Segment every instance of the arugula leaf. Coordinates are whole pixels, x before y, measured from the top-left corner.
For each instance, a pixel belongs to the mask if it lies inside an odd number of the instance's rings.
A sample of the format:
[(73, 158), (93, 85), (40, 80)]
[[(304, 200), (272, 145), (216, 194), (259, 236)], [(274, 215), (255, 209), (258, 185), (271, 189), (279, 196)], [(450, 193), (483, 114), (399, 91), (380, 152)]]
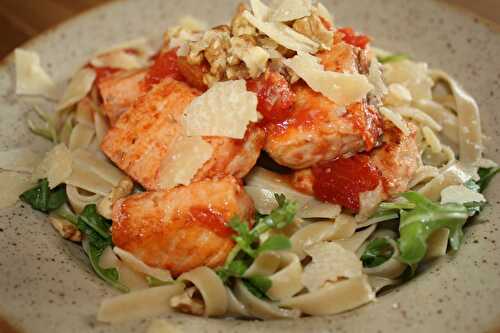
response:
[(146, 277), (146, 281), (147, 281), (149, 287), (157, 287), (172, 284), (175, 282), (171, 281), (164, 281), (156, 278), (152, 276), (147, 275)]
[(399, 228), (400, 234), (399, 244), (400, 252), (400, 259), (404, 262), (410, 264), (415, 264), (421, 261), (424, 257), (427, 251), (427, 239), (434, 231), (442, 228), (446, 228), (450, 230), (450, 244), (453, 250), (457, 250), (462, 242), (463, 236), (462, 228), (470, 214), (464, 205), (456, 204), (440, 204), (432, 202), (417, 192), (408, 192), (401, 195), (405, 198), (416, 205), (416, 208), (408, 211), (402, 210), (400, 213), (400, 224)]
[(29, 204), (33, 209), (46, 213), (57, 209), (65, 203), (67, 199), (65, 187), (63, 185), (59, 186), (52, 190), (49, 189), (48, 181), (45, 177), (45, 179), (40, 179), (35, 187), (26, 191), (20, 195), (20, 199), (25, 202)]
[(57, 209), (53, 211), (53, 215), (54, 214), (70, 222), (74, 225), (76, 226), (78, 222), (78, 216), (73, 213), (66, 203), (62, 205)]
[(252, 248), (252, 244), (259, 238), (255, 233), (256, 232), (251, 232), (246, 221), (242, 221), (237, 215), (230, 220), (229, 225), (237, 234), (236, 236), (233, 236), (233, 238), (241, 250), (243, 251), (252, 257), (256, 257), (256, 251)]
[(85, 252), (89, 258), (92, 267), (98, 276), (117, 289), (127, 293), (130, 289), (119, 282), (119, 273), (117, 269), (113, 268), (104, 269), (99, 264), (100, 258), (107, 247), (111, 247), (112, 245), (110, 230), (111, 223), (103, 217), (97, 213), (96, 204), (91, 204), (86, 206), (80, 215), (78, 216), (76, 225), (81, 232), (85, 234), (86, 237), (83, 243)]
[(488, 186), (491, 181), (494, 177), (496, 175), (500, 172), (500, 167), (496, 167), (492, 168), (479, 168), (478, 172), (480, 179), (477, 183), (479, 187), (479, 192), (483, 193)]
[(242, 279), (242, 282), (253, 295), (260, 299), (267, 300), (269, 299), (266, 294), (266, 292), (270, 289), (272, 285), (272, 281), (268, 278), (263, 276), (254, 276), (247, 279)]
[(384, 238), (375, 238), (368, 244), (364, 252), (361, 257), (361, 261), (363, 262), (363, 266), (370, 268), (378, 266), (382, 264), (392, 257), (394, 253), (394, 249), (390, 243)]
[(223, 282), (227, 282), (229, 278), (233, 277), (237, 278), (243, 276), (243, 275), (251, 264), (248, 260), (238, 259), (232, 261), (226, 266), (221, 268), (216, 272), (223, 281)]
[(291, 247), (291, 243), (288, 237), (287, 237), (283, 235), (273, 235), (268, 238), (258, 247), (257, 251), (257, 255), (266, 251), (276, 251), (290, 249)]
[(410, 59), (410, 58), (407, 54), (399, 53), (401, 54), (396, 54), (385, 56), (381, 56), (377, 57), (378, 61), (383, 64), (394, 62), (397, 62)]
[(480, 186), (473, 180), (471, 179), (469, 180), (463, 184), (465, 187), (471, 190), (476, 192), (480, 192)]

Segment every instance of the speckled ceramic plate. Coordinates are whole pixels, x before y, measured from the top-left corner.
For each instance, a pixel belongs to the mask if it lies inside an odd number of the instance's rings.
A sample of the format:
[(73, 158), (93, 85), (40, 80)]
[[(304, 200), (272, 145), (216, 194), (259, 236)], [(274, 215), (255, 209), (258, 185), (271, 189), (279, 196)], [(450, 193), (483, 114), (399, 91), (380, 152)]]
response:
[[(500, 193), (497, 181), (486, 193), (492, 203), (467, 230), (465, 243), (458, 255), (445, 257), (433, 263), (426, 272), (373, 303), (351, 312), (336, 316), (265, 322), (206, 319), (174, 314), (168, 317), (186, 332), (372, 332), (482, 332), (500, 329), (500, 229)], [(95, 316), (100, 299), (115, 293), (92, 273), (78, 247), (60, 238), (42, 215), (20, 204), (0, 211), (0, 315), (22, 332), (143, 332), (148, 321), (129, 323), (113, 327), (97, 323)], [(351, 25), (374, 36), (376, 44), (385, 48), (410, 54), (416, 59), (422, 59), (453, 74), (480, 103), (490, 157), (500, 162), (500, 142), (498, 105), (500, 94), (500, 34), (497, 28), (471, 15), (438, 1), (368, 0), (324, 0), (325, 4), (333, 11), (342, 25)], [(159, 35), (180, 16), (188, 14), (205, 19), (214, 24), (229, 19), (236, 3), (230, 0), (209, 1), (185, 0), (130, 0), (112, 3), (79, 16), (30, 42), (25, 47), (40, 52), (45, 67), (53, 77), (62, 82), (96, 50), (117, 42), (144, 35)], [(43, 141), (31, 135), (25, 125), (24, 118), (29, 106), (14, 95), (14, 61), (10, 56), (0, 68), (0, 150), (27, 145), (44, 145)]]

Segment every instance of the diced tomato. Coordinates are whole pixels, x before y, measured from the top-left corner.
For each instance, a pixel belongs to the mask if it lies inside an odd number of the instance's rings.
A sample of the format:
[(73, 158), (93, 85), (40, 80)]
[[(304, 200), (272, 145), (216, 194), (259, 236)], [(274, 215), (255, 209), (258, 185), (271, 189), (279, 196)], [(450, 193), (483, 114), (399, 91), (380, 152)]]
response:
[(205, 91), (207, 87), (203, 80), (203, 75), (209, 71), (208, 64), (195, 65), (189, 64), (186, 57), (178, 57), (178, 65), (179, 71), (187, 83), (193, 87)]
[(341, 28), (337, 30), (341, 32), (344, 34), (343, 41), (354, 46), (364, 49), (368, 44), (371, 41), (369, 37), (365, 35), (357, 35), (352, 28)]
[(182, 80), (183, 78), (181, 74), (179, 69), (178, 62), (177, 49), (173, 49), (166, 52), (157, 55), (153, 64), (150, 68), (144, 80), (145, 89), (148, 90), (154, 85), (158, 83), (162, 80), (167, 77), (171, 77), (178, 80)]
[(224, 217), (222, 214), (211, 209), (204, 207), (192, 207), (189, 212), (191, 223), (197, 223), (210, 230), (214, 232), (220, 236), (225, 238), (230, 236), (233, 234), (233, 230), (228, 226), (226, 225)]
[(265, 122), (269, 122), (276, 123), (284, 120), (290, 116), (292, 107), (294, 103), (294, 95), (289, 84), (283, 76), (279, 73), (270, 71), (265, 73), (264, 75), (257, 79), (247, 81), (247, 90), (257, 93), (258, 103), (257, 109), (263, 116)]
[(350, 158), (344, 159), (338, 159), (320, 164), (312, 168), (314, 179), (313, 188), (315, 196), (320, 200), (337, 204), (350, 209), (355, 212), (359, 211), (360, 207), (360, 201), (359, 196), (361, 193), (374, 190), (378, 186), (381, 181), (381, 175), (379, 171), (371, 162), (367, 155), (358, 154)]

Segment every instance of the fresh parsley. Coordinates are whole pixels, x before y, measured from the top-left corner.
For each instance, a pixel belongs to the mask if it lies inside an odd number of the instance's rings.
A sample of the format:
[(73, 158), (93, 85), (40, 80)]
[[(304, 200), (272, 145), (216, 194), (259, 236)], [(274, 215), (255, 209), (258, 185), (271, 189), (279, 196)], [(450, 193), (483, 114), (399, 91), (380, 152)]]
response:
[(397, 62), (405, 60), (409, 60), (411, 58), (406, 54), (401, 54), (396, 54), (385, 56), (381, 56), (377, 57), (378, 61), (383, 64), (394, 62)]
[(364, 267), (371, 268), (378, 266), (384, 263), (392, 257), (394, 253), (394, 249), (393, 247), (386, 238), (376, 238), (369, 242), (366, 248), (361, 257), (362, 262)]

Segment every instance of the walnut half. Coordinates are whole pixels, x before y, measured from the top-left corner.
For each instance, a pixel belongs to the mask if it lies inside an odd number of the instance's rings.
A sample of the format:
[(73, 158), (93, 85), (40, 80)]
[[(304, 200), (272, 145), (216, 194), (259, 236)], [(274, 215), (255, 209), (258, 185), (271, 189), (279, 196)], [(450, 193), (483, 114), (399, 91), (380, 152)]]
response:
[(97, 205), (97, 210), (99, 214), (108, 219), (112, 219), (112, 208), (114, 203), (118, 200), (128, 195), (132, 192), (133, 188), (133, 181), (127, 177), (122, 179), (119, 183), (117, 187), (113, 188), (111, 192), (100, 201)]
[(63, 238), (76, 242), (80, 242), (82, 240), (82, 236), (80, 231), (73, 224), (66, 220), (58, 217), (53, 216), (49, 216), (49, 221), (52, 226), (56, 229)]
[(318, 15), (317, 10), (313, 10), (312, 15), (296, 20), (293, 24), (293, 29), (319, 43), (322, 49), (329, 50), (333, 42), (334, 33), (326, 28), (320, 16)]
[(203, 301), (199, 299), (194, 297), (196, 291), (197, 291), (196, 287), (190, 287), (185, 290), (182, 294), (175, 296), (170, 299), (170, 303), (171, 307), (181, 312), (196, 315), (203, 315), (205, 310)]

